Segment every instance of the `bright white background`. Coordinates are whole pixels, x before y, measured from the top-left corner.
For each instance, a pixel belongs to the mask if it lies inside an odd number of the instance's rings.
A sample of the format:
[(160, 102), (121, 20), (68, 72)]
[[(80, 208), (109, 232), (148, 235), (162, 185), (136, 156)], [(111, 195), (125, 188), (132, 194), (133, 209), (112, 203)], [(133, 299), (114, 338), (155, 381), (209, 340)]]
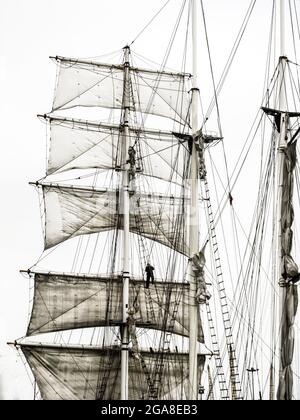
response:
[[(98, 56), (120, 49), (130, 42), (163, 4), (165, 0), (0, 0), (0, 117), (1, 121), (0, 140), (1, 225), (0, 234), (0, 382), (0, 399), (25, 399), (32, 398), (33, 393), (22, 363), (14, 350), (7, 347), (6, 342), (23, 336), (26, 330), (28, 311), (28, 282), (18, 273), (18, 269), (32, 266), (42, 252), (43, 242), (37, 197), (33, 188), (27, 183), (43, 176), (45, 168), (45, 126), (38, 121), (36, 114), (50, 111), (55, 79), (56, 66), (48, 59), (48, 55), (60, 55), (85, 58)], [(268, 29), (272, 0), (258, 0), (250, 25), (221, 97), (221, 114), (227, 151), (236, 157), (261, 101), (268, 37)], [(213, 60), (217, 80), (222, 70), (250, 1), (246, 0), (206, 0), (207, 19)], [(162, 14), (133, 45), (133, 50), (160, 63), (166, 47), (182, 0), (172, 0)], [(207, 68), (202, 74), (200, 81), (204, 91), (208, 85), (203, 79), (208, 73)], [(170, 67), (176, 68), (176, 52), (171, 58)], [(228, 163), (232, 166), (234, 161), (233, 157)]]

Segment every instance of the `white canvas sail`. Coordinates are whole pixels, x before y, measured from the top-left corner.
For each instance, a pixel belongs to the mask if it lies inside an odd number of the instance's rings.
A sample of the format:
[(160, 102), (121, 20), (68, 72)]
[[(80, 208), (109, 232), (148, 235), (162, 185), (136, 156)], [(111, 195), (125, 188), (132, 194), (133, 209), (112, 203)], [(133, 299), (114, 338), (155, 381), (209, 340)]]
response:
[[(27, 332), (28, 336), (43, 333), (79, 328), (86, 328), (104, 326), (114, 326), (122, 324), (122, 278), (117, 276), (76, 275), (69, 273), (34, 273), (35, 288), (32, 312)], [(143, 279), (131, 278), (130, 283), (130, 308), (134, 305), (138, 308), (134, 316), (135, 327), (151, 328), (185, 336), (189, 335), (188, 308), (189, 285), (185, 283), (156, 281), (149, 289), (145, 289), (145, 283)], [(200, 326), (198, 337), (199, 341), (203, 341), (203, 332)]]
[[(43, 400), (94, 400), (98, 398), (109, 400), (120, 400), (120, 350), (115, 348), (104, 348), (88, 346), (69, 347), (29, 345), (23, 344), (21, 348), (31, 368), (34, 372)], [(188, 369), (188, 353), (161, 354), (153, 352), (140, 352), (146, 366), (146, 370), (142, 368), (139, 360), (130, 353), (129, 362), (129, 399), (146, 399), (149, 391), (147, 380), (148, 376), (152, 377), (161, 359), (164, 365), (161, 377), (160, 392), (162, 399), (176, 399), (182, 394), (181, 387), (187, 387)], [(199, 375), (204, 362), (204, 357), (199, 355)]]
[[(122, 131), (119, 125), (104, 124), (88, 121), (50, 116), (44, 116), (50, 125), (50, 147), (47, 174), (57, 173), (73, 169), (86, 169), (93, 168), (110, 170), (120, 167), (121, 154)], [(130, 144), (139, 143), (139, 153), (136, 164), (142, 174), (180, 183), (182, 183), (188, 160), (189, 151), (187, 142), (180, 139), (170, 132), (166, 131), (143, 129), (136, 129), (132, 127), (129, 129)]]
[[(71, 108), (78, 106), (89, 107), (99, 107), (121, 109), (123, 100), (124, 74), (124, 67), (66, 58), (57, 57), (57, 62), (59, 66), (58, 80), (53, 105), (53, 111)], [(179, 73), (157, 72), (130, 67), (131, 90), (130, 94), (131, 100), (131, 110), (169, 118), (173, 119), (185, 125), (188, 117), (190, 104), (188, 93), (190, 89), (189, 80), (192, 76)]]
[[(118, 191), (86, 188), (48, 184), (44, 182), (40, 184), (42, 186), (45, 203), (45, 249), (49, 248), (75, 236), (107, 231), (113, 229), (122, 228), (121, 209), (119, 205)], [(136, 233), (158, 242), (187, 255), (185, 216), (185, 204), (188, 200), (184, 198), (154, 194), (135, 194), (130, 201), (130, 229), (132, 233)]]

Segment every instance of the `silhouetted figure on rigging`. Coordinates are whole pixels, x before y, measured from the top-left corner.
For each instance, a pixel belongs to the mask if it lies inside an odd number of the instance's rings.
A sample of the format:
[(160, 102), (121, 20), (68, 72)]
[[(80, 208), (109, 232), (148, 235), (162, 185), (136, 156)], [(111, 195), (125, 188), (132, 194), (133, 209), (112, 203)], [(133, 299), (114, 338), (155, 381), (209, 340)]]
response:
[(127, 163), (129, 163), (130, 167), (129, 172), (130, 176), (130, 180), (134, 179), (135, 178), (136, 168), (136, 152), (133, 146), (129, 146), (128, 151), (128, 158)]
[(150, 282), (154, 283), (154, 273), (153, 273), (155, 269), (154, 268), (150, 263), (147, 263), (145, 270), (146, 274), (146, 287), (148, 290)]
[(136, 189), (135, 185), (136, 165), (136, 152), (133, 146), (129, 146), (128, 151), (128, 158), (127, 163), (129, 163), (130, 167), (128, 172), (129, 174), (130, 190), (130, 194), (133, 195)]

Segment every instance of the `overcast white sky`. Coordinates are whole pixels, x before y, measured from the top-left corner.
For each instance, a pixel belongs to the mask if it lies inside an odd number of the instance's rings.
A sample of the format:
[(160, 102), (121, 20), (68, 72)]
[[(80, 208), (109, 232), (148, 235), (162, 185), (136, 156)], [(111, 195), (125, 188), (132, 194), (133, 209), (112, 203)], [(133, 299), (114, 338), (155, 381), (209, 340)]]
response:
[[(119, 50), (134, 38), (140, 30), (166, 1), (160, 0), (0, 0), (0, 68), (1, 98), (0, 105), (1, 127), (0, 180), (1, 184), (0, 231), (1, 242), (0, 253), (1, 268), (0, 289), (0, 380), (2, 384), (0, 398), (32, 399), (32, 391), (23, 366), (15, 351), (7, 347), (5, 343), (25, 334), (28, 310), (28, 282), (18, 273), (18, 269), (32, 266), (41, 253), (43, 245), (37, 196), (27, 182), (43, 177), (45, 168), (45, 126), (38, 121), (36, 114), (50, 111), (55, 79), (55, 65), (49, 60), (48, 55), (60, 55), (85, 58), (97, 56)], [(227, 147), (236, 156), (239, 150), (240, 138), (244, 139), (259, 105), (262, 93), (266, 50), (268, 39), (268, 29), (272, 0), (258, 0), (249, 28), (232, 72), (224, 88), (221, 115)], [(250, 0), (205, 0), (213, 61), (217, 80), (224, 65)], [(171, 0), (164, 12), (133, 45), (133, 50), (157, 62), (161, 61), (182, 0)], [(180, 69), (181, 59), (176, 65), (176, 53), (171, 56), (170, 67)], [(202, 74), (201, 82), (205, 91), (204, 75), (208, 75), (207, 68)]]

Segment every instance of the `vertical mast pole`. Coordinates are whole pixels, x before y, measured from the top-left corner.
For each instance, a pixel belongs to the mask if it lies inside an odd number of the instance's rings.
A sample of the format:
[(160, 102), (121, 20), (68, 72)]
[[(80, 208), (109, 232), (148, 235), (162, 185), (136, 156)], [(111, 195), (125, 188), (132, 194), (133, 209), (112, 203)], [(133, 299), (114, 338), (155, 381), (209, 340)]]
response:
[(269, 400), (274, 400), (274, 371), (273, 362), (271, 363), (270, 372), (270, 383), (269, 396)]
[(280, 54), (281, 56), (285, 56), (286, 52), (285, 51), (285, 0), (280, 0)]
[(130, 221), (129, 216), (129, 206), (130, 202), (129, 191), (129, 175), (127, 159), (129, 144), (129, 117), (130, 95), (129, 64), (129, 46), (124, 47), (124, 82), (123, 105), (123, 125), (122, 148), (122, 160), (121, 164), (122, 170), (122, 192), (121, 197), (123, 221), (123, 271), (122, 275), (123, 281), (123, 288), (122, 305), (123, 313), (122, 318), (123, 324), (121, 334), (122, 343), (121, 344), (121, 400), (128, 400), (128, 387), (129, 353), (129, 334), (127, 322), (128, 318), (129, 294), (129, 281), (130, 275), (129, 271), (130, 267), (130, 248), (129, 237), (130, 233), (129, 228)]
[[(283, 195), (283, 169), (285, 153), (287, 146), (287, 132), (288, 116), (285, 109), (287, 106), (285, 94), (285, 69), (287, 60), (286, 55), (285, 48), (285, 0), (280, 0), (280, 52), (279, 75), (279, 81), (280, 85), (279, 94), (279, 102), (278, 107), (281, 112), (280, 121), (280, 132), (277, 151), (278, 184), (277, 211), (278, 246), (278, 257), (277, 262), (278, 266), (277, 283), (281, 278), (282, 250), (282, 225), (281, 221), (282, 217), (281, 211)], [(279, 368), (279, 382), (283, 373), (281, 356), (284, 344), (283, 325), (284, 306), (286, 297), (286, 287), (279, 287)]]
[[(192, 268), (192, 263), (190, 260), (189, 267), (189, 280), (190, 284), (189, 305), (189, 391), (189, 400), (198, 400), (198, 365), (197, 361), (198, 345), (197, 339), (198, 331), (198, 305), (196, 301), (197, 284)], [(198, 197), (199, 182), (198, 175), (198, 157), (194, 142), (193, 142), (191, 161), (191, 199), (189, 223), (189, 241), (190, 259), (194, 254), (199, 252), (199, 240)], [(199, 95), (197, 75), (198, 75), (198, 37), (197, 0), (192, 0), (192, 31), (193, 53), (193, 78), (192, 101), (192, 131), (193, 135), (199, 130), (198, 112), (198, 107)]]

